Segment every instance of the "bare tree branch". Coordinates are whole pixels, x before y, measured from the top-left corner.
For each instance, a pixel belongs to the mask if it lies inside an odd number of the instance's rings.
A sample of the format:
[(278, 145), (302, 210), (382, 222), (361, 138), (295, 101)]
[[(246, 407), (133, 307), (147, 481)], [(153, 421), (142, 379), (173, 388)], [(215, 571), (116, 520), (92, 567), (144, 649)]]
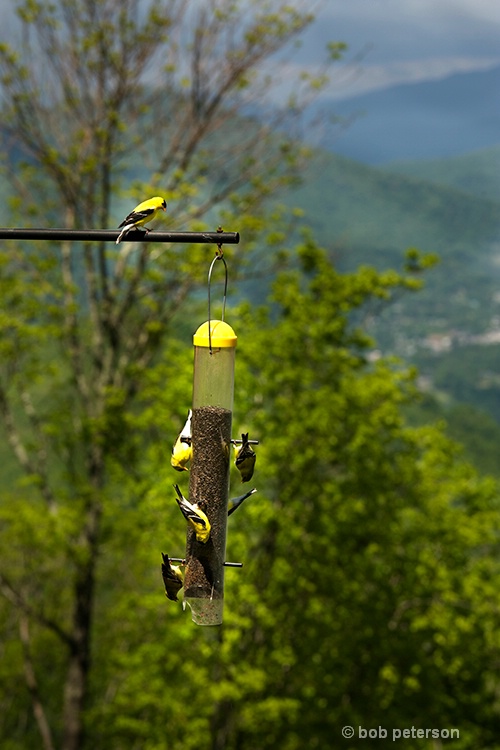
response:
[(43, 704), (36, 676), (31, 652), (31, 648), (29, 626), (29, 620), (25, 613), (21, 612), (19, 620), (19, 627), (20, 639), (23, 647), (24, 665), (24, 670), (27, 687), (31, 697), (34, 716), (40, 733), (44, 750), (55, 750), (55, 747), (51, 730)]
[(51, 618), (46, 617), (43, 613), (36, 610), (27, 600), (14, 586), (4, 574), (0, 572), (0, 593), (18, 609), (22, 614), (35, 620), (41, 625), (52, 631), (67, 646), (72, 650), (74, 647), (74, 640), (56, 621)]

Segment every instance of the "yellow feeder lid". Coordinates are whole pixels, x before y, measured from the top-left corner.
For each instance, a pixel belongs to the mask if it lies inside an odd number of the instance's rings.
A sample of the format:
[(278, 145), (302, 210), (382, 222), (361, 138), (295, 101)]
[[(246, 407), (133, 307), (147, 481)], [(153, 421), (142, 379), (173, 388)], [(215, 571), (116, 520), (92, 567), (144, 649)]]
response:
[[(193, 344), (197, 346), (209, 348), (210, 344), (216, 348), (224, 348), (235, 347), (237, 342), (237, 337), (233, 329), (223, 321), (217, 320), (212, 320), (202, 324), (195, 332), (193, 338)], [(209, 337), (209, 322), (210, 324), (210, 340)]]

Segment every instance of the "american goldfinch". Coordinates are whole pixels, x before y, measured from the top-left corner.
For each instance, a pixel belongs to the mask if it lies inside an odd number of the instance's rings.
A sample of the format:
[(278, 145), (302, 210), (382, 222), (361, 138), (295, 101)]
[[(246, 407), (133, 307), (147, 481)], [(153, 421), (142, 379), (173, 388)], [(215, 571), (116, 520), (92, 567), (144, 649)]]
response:
[(189, 410), (187, 419), (185, 424), (177, 438), (172, 450), (171, 463), (172, 467), (178, 471), (188, 471), (187, 465), (192, 457), (191, 424), (192, 411)]
[(119, 228), (123, 227), (116, 241), (117, 245), (133, 228), (142, 227), (146, 233), (151, 230), (143, 225), (154, 219), (159, 210), (166, 211), (167, 204), (163, 197), (156, 196), (141, 203), (125, 218), (119, 226)]
[(242, 433), (242, 443), (241, 447), (235, 446), (236, 453), (235, 464), (241, 475), (242, 483), (249, 481), (253, 475), (256, 458), (256, 454), (248, 442), (248, 433)]
[(172, 565), (167, 554), (162, 553), (163, 562), (161, 567), (163, 580), (165, 588), (166, 595), (169, 600), (178, 601), (177, 594), (184, 584), (184, 577), (180, 566)]
[(235, 498), (230, 499), (228, 503), (228, 518), (242, 503), (242, 502), (257, 491), (255, 487), (253, 489), (242, 495)]
[(211, 527), (208, 518), (201, 508), (196, 504), (192, 504), (183, 497), (178, 485), (174, 485), (178, 497), (176, 499), (180, 509), (189, 524), (196, 534), (196, 539), (202, 543), (206, 543), (210, 536)]

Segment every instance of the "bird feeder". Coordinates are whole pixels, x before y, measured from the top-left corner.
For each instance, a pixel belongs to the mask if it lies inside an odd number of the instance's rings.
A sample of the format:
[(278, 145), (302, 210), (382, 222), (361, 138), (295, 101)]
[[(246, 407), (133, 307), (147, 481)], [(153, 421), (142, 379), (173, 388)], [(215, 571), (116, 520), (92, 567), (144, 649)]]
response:
[(192, 413), (192, 456), (189, 487), (189, 501), (199, 506), (207, 515), (211, 525), (210, 539), (204, 543), (197, 541), (194, 531), (188, 527), (186, 545), (186, 565), (184, 585), (184, 602), (190, 606), (193, 622), (200, 625), (218, 625), (222, 623), (224, 591), (224, 566), (226, 546), (232, 415), (234, 390), (234, 375), (236, 336), (232, 328), (222, 320), (210, 320), (198, 328), (193, 337), (194, 351), (194, 367)]

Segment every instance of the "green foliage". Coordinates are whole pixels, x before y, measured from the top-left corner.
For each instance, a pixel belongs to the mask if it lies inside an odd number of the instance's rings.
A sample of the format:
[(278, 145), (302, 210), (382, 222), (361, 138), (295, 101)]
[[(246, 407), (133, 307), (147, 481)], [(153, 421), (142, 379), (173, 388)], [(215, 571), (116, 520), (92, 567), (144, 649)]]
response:
[[(190, 405), (192, 377), (191, 332), (206, 314), (206, 248), (70, 246), (5, 246), (0, 255), (1, 328), (0, 408), (3, 436), (18, 466), (0, 500), (0, 688), (0, 739), (13, 750), (40, 745), (70, 749), (229, 750), (321, 748), (339, 742), (342, 725), (460, 726), (462, 748), (493, 745), (498, 718), (498, 486), (478, 476), (437, 426), (409, 427), (403, 410), (416, 399), (415, 372), (396, 359), (375, 358), (366, 320), (421, 285), (420, 274), (435, 259), (413, 247), (433, 234), (419, 234), (409, 186), (398, 177), (383, 178), (398, 202), (391, 217), (395, 236), (376, 235), (382, 251), (410, 246), (402, 273), (368, 264), (339, 270), (306, 232), (296, 248), (288, 239), (300, 216), (269, 202), (279, 187), (295, 184), (307, 150), (260, 125), (238, 130), (235, 114), (261, 90), (255, 69), (310, 22), (310, 13), (275, 1), (252, 3), (255, 15), (243, 13), (239, 2), (221, 2), (212, 17), (196, 3), (186, 25), (181, 3), (156, 3), (140, 9), (135, 0), (28, 2), (19, 10), (28, 49), (0, 48), (7, 125), (17, 132), (28, 157), (15, 174), (20, 192), (11, 205), (34, 222), (59, 220), (66, 226), (106, 225), (124, 167), (135, 169), (127, 197), (161, 189), (176, 206), (175, 224), (201, 229), (219, 217), (245, 235), (241, 248), (224, 251), (235, 287), (242, 266), (258, 280), (273, 275), (272, 296), (262, 308), (245, 301), (225, 316), (239, 334), (233, 433), (247, 432), (260, 440), (255, 478), (258, 491), (230, 518), (227, 557), (245, 562), (242, 570), (227, 570), (225, 620), (221, 629), (196, 628), (182, 608), (166, 600), (161, 579), (161, 552), (182, 557), (186, 529), (173, 498), (170, 448)], [(381, 179), (354, 167), (337, 192), (344, 202), (332, 220), (360, 246), (376, 227), (376, 214), (388, 208), (376, 191)], [(427, 220), (449, 209), (463, 235), (470, 231), (459, 200), (450, 208), (443, 195), (421, 190)], [(352, 206), (355, 182), (377, 198), (371, 209), (343, 224), (342, 207)], [(162, 89), (145, 86), (144, 74), (162, 55)], [(480, 203), (471, 212), (488, 235), (491, 206)], [(31, 49), (50, 62), (50, 76), (32, 67)], [(322, 71), (301, 81), (310, 93), (325, 82)], [(308, 222), (322, 227), (312, 205), (305, 205)], [(234, 470), (230, 489), (238, 495), (242, 485)], [(335, 59), (344, 47), (334, 44), (329, 51)], [(397, 226), (402, 215), (409, 217), (405, 231)], [(178, 42), (189, 56), (176, 58)]]
[[(249, 429), (260, 441), (255, 481), (259, 491), (230, 519), (228, 558), (244, 560), (244, 569), (226, 573), (226, 618), (220, 632), (194, 627), (187, 613), (164, 599), (160, 571), (160, 551), (182, 556), (184, 532), (173, 497), (169, 450), (189, 404), (192, 358), (190, 343), (172, 340), (146, 376), (138, 408), (124, 409), (113, 394), (117, 412), (136, 446), (134, 463), (112, 462), (103, 508), (90, 701), (87, 713), (88, 742), (90, 747), (199, 748), (230, 748), (324, 746), (345, 725), (386, 726), (460, 726), (467, 748), (489, 743), (496, 720), (494, 663), (498, 655), (496, 611), (498, 568), (495, 558), (498, 530), (497, 486), (476, 476), (437, 427), (408, 428), (401, 409), (415, 398), (414, 375), (395, 360), (369, 362), (370, 338), (352, 321), (373, 298), (391, 296), (406, 285), (406, 278), (395, 273), (379, 274), (367, 268), (345, 275), (335, 270), (310, 238), (297, 249), (298, 270), (277, 277), (270, 309), (255, 310), (247, 304), (229, 317), (239, 337), (234, 433)], [(63, 628), (75, 547), (67, 542), (78, 530), (85, 505), (72, 501), (53, 516), (31, 502), (20, 515), (18, 503), (3, 504), (3, 542), (11, 567), (3, 570), (48, 620)], [(6, 658), (2, 672), (4, 681), (15, 670), (16, 659)], [(49, 672), (56, 685), (62, 678), (60, 663)], [(28, 546), (37, 553), (23, 560), (23, 551)], [(45, 639), (47, 653), (60, 646)], [(42, 643), (35, 636), (31, 647), (37, 652)], [(235, 495), (240, 484), (236, 473), (232, 486)], [(14, 631), (5, 643), (12, 652)], [(40, 655), (36, 671), (46, 672)], [(8, 711), (2, 731), (8, 731)]]
[[(90, 730), (92, 746), (195, 748), (322, 747), (340, 734), (341, 726), (459, 726), (464, 749), (487, 745), (494, 738), (497, 640), (498, 542), (498, 486), (479, 478), (438, 427), (409, 428), (402, 415), (403, 406), (415, 398), (414, 374), (396, 361), (368, 362), (369, 338), (349, 321), (354, 309), (404, 284), (404, 277), (338, 273), (310, 240), (297, 250), (303, 272), (281, 274), (275, 283), (272, 308), (256, 310), (248, 305), (228, 316), (238, 335), (234, 434), (247, 429), (260, 440), (255, 478), (258, 491), (230, 520), (227, 557), (244, 561), (243, 570), (226, 572), (225, 621), (220, 631), (194, 627), (188, 614), (165, 600), (160, 579), (160, 550), (182, 555), (183, 530), (174, 501), (168, 448), (183, 420), (190, 387), (191, 347), (173, 343), (150, 375), (138, 423), (149, 432), (136, 477), (116, 474), (117, 488), (105, 527), (109, 530), (102, 553)], [(230, 491), (236, 495), (241, 485), (235, 471)], [(175, 425), (167, 416), (177, 409)]]
[[(242, 529), (246, 544), (252, 539), (252, 568), (259, 571), (254, 596), (245, 593), (243, 606), (249, 621), (234, 662), (244, 658), (264, 669), (271, 693), (283, 702), (283, 717), (273, 716), (269, 745), (259, 731), (267, 707), (265, 691), (244, 712), (254, 716), (254, 726), (245, 725), (239, 747), (270, 746), (279, 738), (281, 747), (296, 747), (294, 738), (307, 737), (308, 747), (322, 746), (346, 724), (376, 727), (382, 718), (390, 726), (428, 723), (466, 727), (471, 745), (486, 743), (494, 736), (495, 710), (482, 712), (482, 723), (475, 723), (474, 714), (486, 692), (491, 707), (492, 674), (485, 658), (481, 671), (474, 670), (484, 642), (496, 653), (494, 591), (499, 569), (492, 554), (497, 547), (497, 490), (492, 482), (478, 479), (437, 427), (414, 430), (405, 426), (400, 406), (413, 397), (412, 375), (393, 363), (381, 361), (370, 367), (363, 358), (363, 336), (349, 328), (347, 309), (364, 301), (355, 294), (362, 278), (340, 277), (319, 255), (311, 267), (310, 250), (305, 254), (312, 276), (307, 291), (300, 292), (295, 278), (281, 277), (274, 293), (280, 310), (272, 331), (260, 321), (256, 330), (250, 309), (241, 324), (247, 336), (242, 342), (243, 380), (250, 379), (244, 420), (262, 440), (258, 459), (265, 484), (264, 498), (257, 495), (245, 510), (249, 520)], [(365, 298), (381, 292), (382, 282), (373, 278), (371, 289), (365, 288)], [(473, 633), (480, 634), (476, 649), (465, 647)], [(274, 644), (272, 654), (265, 651), (266, 640)]]

